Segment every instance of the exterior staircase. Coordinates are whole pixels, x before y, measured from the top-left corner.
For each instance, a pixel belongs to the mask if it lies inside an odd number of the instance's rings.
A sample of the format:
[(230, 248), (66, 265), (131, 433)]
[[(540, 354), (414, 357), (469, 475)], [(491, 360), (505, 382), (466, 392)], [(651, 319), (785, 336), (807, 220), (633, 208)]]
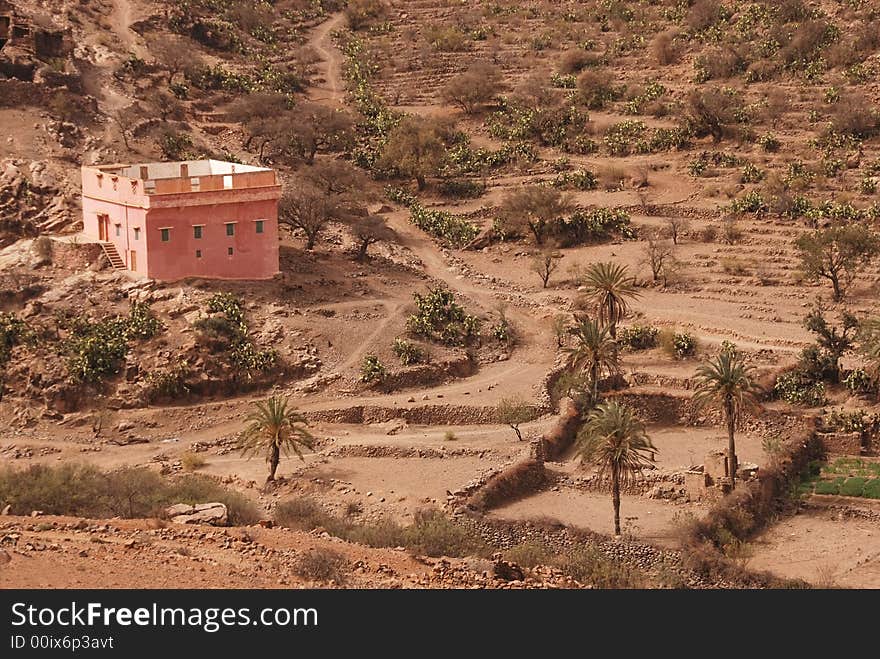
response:
[(99, 242), (112, 267), (116, 270), (126, 270), (127, 267), (114, 244), (110, 242)]

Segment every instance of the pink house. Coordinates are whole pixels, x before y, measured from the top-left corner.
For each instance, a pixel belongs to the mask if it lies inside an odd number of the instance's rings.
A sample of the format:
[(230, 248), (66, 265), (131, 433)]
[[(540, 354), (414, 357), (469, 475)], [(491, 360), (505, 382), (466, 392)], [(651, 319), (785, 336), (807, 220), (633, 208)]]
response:
[(189, 277), (228, 279), (268, 279), (279, 273), (278, 202), (282, 192), (275, 173), (270, 169), (214, 160), (82, 167), (82, 204), (85, 237), (100, 242), (114, 267), (159, 280), (174, 280)]

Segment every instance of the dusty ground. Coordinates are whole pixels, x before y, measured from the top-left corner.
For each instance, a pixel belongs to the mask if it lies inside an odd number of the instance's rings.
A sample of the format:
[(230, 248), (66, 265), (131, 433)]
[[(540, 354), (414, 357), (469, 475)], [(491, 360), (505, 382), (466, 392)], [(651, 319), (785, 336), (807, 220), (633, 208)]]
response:
[[(280, 282), (226, 286), (247, 297), (250, 322), (261, 342), (281, 345), (288, 355), (317, 357), (317, 373), (276, 384), (272, 391), (287, 395), (310, 418), (321, 443), (318, 453), (282, 462), (279, 473), (290, 480), (285, 494), (307, 492), (335, 507), (359, 502), (369, 515), (408, 518), (422, 505), (444, 505), (448, 493), (511, 461), (526, 449), (507, 426), (463, 422), (449, 412), (460, 405), (486, 411), (506, 396), (537, 402), (544, 394), (541, 382), (559, 359), (551, 319), (570, 310), (578, 290), (570, 269), (605, 259), (627, 264), (640, 279), (648, 279), (642, 239), (565, 249), (562, 267), (545, 290), (529, 267), (529, 247), (502, 242), (478, 251), (446, 250), (410, 223), (408, 213), (398, 208), (384, 214), (397, 240), (375, 246), (372, 261), (359, 265), (342, 249), (351, 247), (351, 237), (335, 226), (313, 252), (306, 253), (299, 238), (285, 235), (282, 246), (284, 276)], [(618, 158), (570, 155), (571, 167), (623, 169), (626, 177), (646, 171), (648, 200), (661, 211), (648, 213), (636, 188), (571, 193), (578, 204), (629, 207), (637, 228), (660, 228), (671, 213), (692, 214), (691, 227), (676, 250), (681, 269), (670, 288), (642, 287), (630, 320), (691, 331), (701, 343), (697, 359), (673, 360), (659, 349), (624, 356), (625, 373), (646, 383), (631, 390), (689, 396), (698, 359), (713, 353), (724, 339), (733, 341), (763, 370), (789, 364), (811, 338), (801, 324), (808, 306), (829, 291), (801, 280), (792, 243), (803, 227), (784, 221), (745, 218), (738, 223), (745, 236), (733, 246), (698, 239), (705, 226), (719, 226), (729, 194), (744, 190), (731, 169), (710, 180), (687, 175), (693, 151)], [(110, 409), (100, 397), (93, 409), (53, 418), (52, 411), (7, 396), (0, 404), (0, 417), (8, 425), (0, 435), (2, 462), (20, 467), (40, 462), (85, 461), (107, 469), (129, 464), (178, 467), (181, 456), (195, 446), (206, 461), (201, 473), (236, 479), (234, 485), (268, 509), (279, 496), (260, 492), (266, 466), (260, 459), (246, 460), (228, 449), (252, 404), (269, 390), (134, 409)], [(106, 543), (69, 530), (28, 531), (22, 539), (57, 544), (63, 549), (16, 555), (0, 576), (2, 585), (52, 587), (106, 584), (131, 587), (183, 583), (195, 587), (300, 585), (288, 570), (260, 570), (260, 561), (239, 561), (214, 547), (239, 531), (216, 531), (211, 539), (153, 537), (143, 523), (114, 522), (122, 532), (104, 532)], [(518, 336), (514, 349), (487, 357), (472, 376), (433, 382), (387, 393), (357, 383), (360, 360), (369, 352), (392, 364), (391, 341), (404, 333), (413, 293), (438, 282), (451, 288), (469, 311), (493, 321), (502, 305)], [(394, 108), (420, 114), (456, 116), (478, 145), (499, 147), (478, 118), (463, 117), (443, 105), (438, 93), (443, 80), (480, 53), (496, 52), (510, 88), (528, 71), (551, 63), (562, 47), (535, 55), (518, 35), (541, 27), (532, 19), (513, 19), (501, 37), (478, 43), (474, 52), (443, 55), (441, 73), (422, 66), (407, 31), (434, 20), (438, 2), (395, 3), (394, 33), (370, 38), (390, 55), (376, 85)], [(782, 521), (757, 542), (752, 566), (812, 580), (824, 567), (824, 553), (834, 549), (833, 579), (845, 586), (878, 586), (876, 550), (870, 524), (809, 514)], [(86, 39), (104, 58), (97, 70), (98, 105), (105, 116), (128, 104), (136, 90), (112, 77), (112, 70), (129, 52), (147, 58), (149, 49), (130, 25), (154, 12), (149, 3), (112, 0), (102, 27), (86, 29)], [(493, 517), (516, 519), (548, 517), (603, 533), (611, 532), (610, 496), (565, 487), (540, 493), (494, 511)], [(724, 448), (726, 440), (720, 427), (650, 425), (661, 471), (676, 471), (701, 462), (707, 451)], [(348, 103), (333, 32), (345, 24), (339, 14), (308, 28), (305, 43), (317, 56), (308, 97), (334, 108)], [(0, 124), (16, 127), (0, 144), (0, 158), (52, 159), (56, 167), (76, 170), (67, 156), (29, 109), (2, 109)], [(629, 534), (657, 544), (674, 545), (676, 516), (705, 511), (705, 506), (624, 495), (623, 514)], [(562, 154), (547, 148), (535, 165), (490, 176), (486, 196), (457, 203), (429, 195), (429, 203), (461, 213), (494, 206), (512, 188), (553, 178), (549, 163)], [(38, 273), (48, 285), (64, 292), (54, 303), (78, 305), (90, 284), (107, 296), (124, 284), (116, 274), (56, 263)], [(173, 328), (163, 349), (173, 351), (192, 330), (174, 313), (179, 297), (205, 298), (208, 293), (190, 281), (147, 290), (159, 317)], [(401, 553), (343, 546), (350, 559), (390, 565), (394, 574), (368, 585), (394, 585), (410, 573), (424, 576), (426, 568)], [(814, 91), (785, 84), (795, 103), (774, 129), (788, 145), (802, 145), (811, 135), (802, 128)], [(240, 127), (193, 118), (193, 135), (248, 159)], [(92, 162), (147, 156), (127, 152), (112, 121), (93, 130), (98, 141), (82, 158)], [(332, 541), (275, 530), (259, 530), (256, 541), (278, 553)], [(877, 294), (878, 269), (869, 267), (856, 281), (849, 308), (869, 312)], [(737, 435), (740, 460), (765, 465), (760, 431), (749, 429)], [(320, 416), (361, 406), (383, 410), (381, 423), (343, 423)], [(661, 73), (638, 53), (621, 59), (616, 68), (639, 79)], [(23, 241), (0, 253), (0, 268), (24, 263), (29, 244)], [(155, 565), (116, 547), (139, 532)], [(553, 423), (551, 414), (522, 426), (526, 437), (537, 437)], [(786, 154), (747, 153), (761, 166), (785, 165)], [(590, 113), (597, 127), (624, 119), (614, 111)], [(405, 412), (427, 407), (428, 423), (402, 422)], [(572, 460), (552, 466), (564, 476), (581, 473)], [(664, 74), (685, 81), (692, 73), (683, 63)], [(108, 314), (109, 304), (93, 292), (90, 307)], [(435, 359), (461, 356), (459, 352), (432, 346)], [(399, 453), (369, 458), (368, 448)], [(174, 551), (177, 541), (186, 544), (193, 556)], [(410, 450), (431, 450), (425, 457), (398, 454)], [(443, 18), (456, 10), (448, 3), (441, 3)], [(643, 117), (651, 125), (672, 123)], [(731, 275), (731, 260), (743, 267)]]

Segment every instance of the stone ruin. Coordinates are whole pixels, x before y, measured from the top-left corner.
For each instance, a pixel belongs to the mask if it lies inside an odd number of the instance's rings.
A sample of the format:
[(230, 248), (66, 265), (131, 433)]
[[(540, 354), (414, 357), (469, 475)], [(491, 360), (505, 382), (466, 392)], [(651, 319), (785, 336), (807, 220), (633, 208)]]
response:
[[(696, 501), (717, 499), (731, 491), (730, 478), (730, 470), (726, 451), (720, 450), (709, 451), (705, 458), (704, 464), (688, 469), (685, 473), (684, 487), (689, 499)], [(735, 455), (734, 458), (737, 479), (747, 481), (755, 478), (759, 467), (752, 463), (739, 463)]]

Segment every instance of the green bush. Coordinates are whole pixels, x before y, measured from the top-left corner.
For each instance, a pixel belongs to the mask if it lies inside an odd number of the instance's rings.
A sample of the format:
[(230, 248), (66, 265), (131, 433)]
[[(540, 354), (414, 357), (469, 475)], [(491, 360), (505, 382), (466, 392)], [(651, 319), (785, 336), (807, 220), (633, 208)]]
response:
[(634, 351), (650, 349), (657, 346), (660, 331), (657, 327), (646, 325), (636, 325), (618, 329), (617, 340), (619, 345)]
[(561, 246), (575, 245), (605, 240), (613, 236), (619, 236), (625, 239), (635, 239), (635, 232), (630, 223), (630, 215), (624, 209), (616, 208), (604, 208), (600, 207), (587, 210), (578, 210), (567, 218), (561, 218), (552, 229), (557, 236)]
[(664, 330), (658, 333), (658, 342), (666, 353), (675, 359), (684, 359), (695, 355), (698, 345), (697, 339), (692, 334), (685, 332), (677, 332), (670, 330)]
[(811, 378), (796, 370), (783, 374), (778, 377), (773, 391), (776, 397), (792, 404), (813, 407), (825, 404), (825, 387), (824, 383)]
[(142, 340), (149, 339), (164, 329), (162, 323), (153, 315), (148, 306), (140, 303), (133, 303), (128, 318), (119, 316), (100, 321), (96, 321), (84, 315), (71, 318), (59, 318), (59, 325), (69, 333), (62, 343), (61, 349), (67, 358), (67, 368), (70, 379), (76, 382), (94, 382), (118, 372), (119, 365), (128, 353), (130, 341), (135, 339)]
[(478, 334), (480, 321), (474, 316), (467, 314), (461, 306), (456, 302), (454, 292), (442, 287), (433, 287), (424, 295), (415, 292), (414, 297), (417, 311), (407, 319), (407, 329), (414, 334), (449, 345), (461, 345)]
[(392, 350), (397, 358), (399, 359), (402, 365), (407, 366), (419, 363), (425, 360), (426, 354), (424, 350), (418, 346), (404, 339), (396, 338), (392, 347)]
[(392, 201), (403, 204), (409, 208), (411, 222), (427, 233), (444, 242), (457, 247), (461, 247), (472, 241), (479, 233), (479, 229), (472, 223), (464, 218), (445, 211), (427, 209), (419, 202), (415, 196), (399, 188), (387, 188), (387, 194)]
[(31, 331), (27, 323), (19, 319), (15, 314), (11, 313), (0, 312), (0, 367), (8, 362), (13, 348), (18, 345), (26, 341), (31, 335)]
[(243, 303), (236, 295), (225, 292), (220, 292), (213, 295), (207, 302), (207, 310), (214, 315), (199, 319), (194, 323), (194, 327), (206, 337), (224, 342), (223, 349), (227, 351), (230, 364), (236, 377), (240, 375), (250, 378), (256, 373), (269, 371), (278, 364), (278, 353), (272, 349), (259, 350), (248, 335), (249, 329), (245, 317)]
[(372, 354), (366, 354), (362, 361), (360, 371), (360, 381), (366, 383), (380, 383), (384, 381), (387, 376), (387, 372), (384, 366), (376, 355)]

